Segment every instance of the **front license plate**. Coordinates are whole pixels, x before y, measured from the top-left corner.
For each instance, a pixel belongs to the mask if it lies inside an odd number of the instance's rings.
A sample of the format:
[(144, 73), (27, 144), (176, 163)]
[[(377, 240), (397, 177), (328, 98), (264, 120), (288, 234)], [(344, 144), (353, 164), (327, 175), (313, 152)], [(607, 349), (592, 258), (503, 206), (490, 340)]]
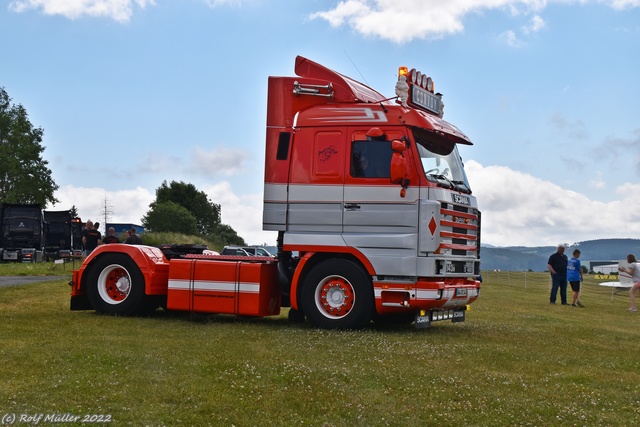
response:
[(457, 288), (455, 292), (455, 297), (467, 297), (467, 289), (465, 288)]

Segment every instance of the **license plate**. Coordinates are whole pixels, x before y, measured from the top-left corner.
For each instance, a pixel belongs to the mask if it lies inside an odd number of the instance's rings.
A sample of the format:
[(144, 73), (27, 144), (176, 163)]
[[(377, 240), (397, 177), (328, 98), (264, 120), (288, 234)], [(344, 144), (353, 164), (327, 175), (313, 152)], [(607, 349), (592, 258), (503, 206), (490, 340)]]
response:
[(467, 297), (467, 289), (465, 288), (457, 288), (455, 292), (455, 296), (458, 297)]
[(6, 260), (16, 260), (18, 259), (18, 255), (17, 252), (5, 252), (3, 258)]

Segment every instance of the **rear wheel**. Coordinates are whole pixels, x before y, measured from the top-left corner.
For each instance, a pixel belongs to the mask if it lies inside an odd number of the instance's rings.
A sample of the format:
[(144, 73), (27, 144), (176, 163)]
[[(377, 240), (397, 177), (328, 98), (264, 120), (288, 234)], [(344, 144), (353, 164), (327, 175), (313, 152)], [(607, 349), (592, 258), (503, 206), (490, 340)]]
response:
[(373, 291), (369, 277), (363, 269), (352, 261), (340, 259), (331, 259), (314, 266), (304, 280), (300, 297), (301, 306), (307, 318), (315, 326), (327, 329), (359, 329), (371, 321), (374, 305)]
[(100, 314), (125, 315), (140, 314), (148, 311), (149, 307), (144, 291), (145, 287), (144, 277), (139, 268), (131, 258), (124, 254), (117, 254), (109, 253), (98, 258), (88, 274), (86, 285), (86, 293), (92, 307)]

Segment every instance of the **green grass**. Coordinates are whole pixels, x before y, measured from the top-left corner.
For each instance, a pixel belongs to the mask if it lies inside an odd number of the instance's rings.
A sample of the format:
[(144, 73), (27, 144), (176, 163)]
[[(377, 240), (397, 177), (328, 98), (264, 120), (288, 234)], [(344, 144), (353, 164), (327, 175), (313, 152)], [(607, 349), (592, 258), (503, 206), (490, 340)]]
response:
[(460, 425), (487, 426), (527, 425), (546, 426), (635, 425), (640, 418), (640, 359), (638, 355), (640, 313), (627, 313), (628, 295), (614, 295), (588, 277), (582, 299), (587, 309), (548, 305), (549, 277), (542, 273), (487, 273), (480, 298), (471, 308), (464, 323), (437, 322), (430, 330), (415, 330), (412, 326), (383, 328), (375, 325), (361, 331), (324, 331), (287, 323), (285, 313), (278, 317), (244, 320), (226, 316), (196, 316), (161, 313), (149, 318), (106, 317), (90, 312), (70, 312), (68, 278), (46, 283), (0, 288), (0, 417), (6, 414), (112, 414), (113, 425), (358, 426)]
[(9, 262), (0, 263), (0, 276), (43, 276), (70, 275), (74, 267), (78, 269), (81, 263), (80, 261), (76, 261), (63, 264), (56, 264), (53, 262), (25, 263)]

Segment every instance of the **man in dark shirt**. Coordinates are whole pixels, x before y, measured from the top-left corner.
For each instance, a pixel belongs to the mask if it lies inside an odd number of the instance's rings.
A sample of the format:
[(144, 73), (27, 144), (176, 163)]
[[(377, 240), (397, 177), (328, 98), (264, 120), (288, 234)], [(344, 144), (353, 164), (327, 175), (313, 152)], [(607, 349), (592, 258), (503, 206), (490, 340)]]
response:
[(568, 259), (566, 255), (564, 255), (565, 248), (564, 244), (559, 244), (557, 247), (557, 252), (550, 256), (548, 262), (548, 267), (552, 280), (552, 285), (550, 297), (550, 303), (555, 305), (558, 290), (559, 288), (562, 305), (567, 305), (567, 271)]
[(114, 227), (110, 227), (108, 230), (108, 235), (103, 239), (103, 243), (106, 244), (116, 243), (120, 243), (119, 238), (115, 235), (115, 231)]
[(83, 242), (85, 249), (85, 256), (88, 256), (96, 247), (102, 243), (101, 240), (102, 236), (98, 229), (99, 227), (99, 223), (92, 224), (90, 227), (90, 221), (87, 221), (87, 227), (83, 233)]
[(143, 245), (141, 237), (136, 234), (136, 230), (133, 226), (129, 231), (130, 235), (127, 238), (124, 243), (128, 244), (137, 245)]

